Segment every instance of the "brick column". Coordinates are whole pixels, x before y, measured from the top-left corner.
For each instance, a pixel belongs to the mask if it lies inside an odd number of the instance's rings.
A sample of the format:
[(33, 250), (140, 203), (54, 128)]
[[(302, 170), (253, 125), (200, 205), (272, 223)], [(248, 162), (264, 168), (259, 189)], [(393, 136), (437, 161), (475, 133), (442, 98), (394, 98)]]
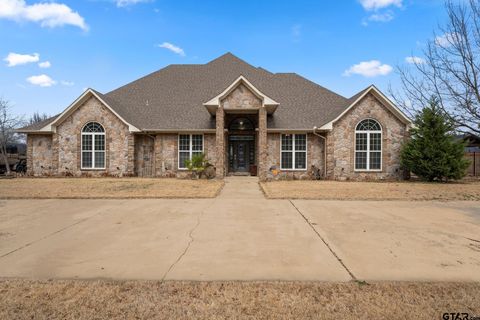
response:
[(264, 106), (259, 109), (258, 128), (259, 126), (258, 140), (259, 138), (258, 145), (258, 174), (260, 181), (266, 181), (268, 168), (267, 167), (267, 149), (268, 151), (267, 144), (267, 112)]
[(225, 174), (225, 144), (224, 123), (225, 113), (222, 105), (220, 105), (216, 112), (216, 164), (215, 162), (216, 170), (216, 177), (222, 179)]

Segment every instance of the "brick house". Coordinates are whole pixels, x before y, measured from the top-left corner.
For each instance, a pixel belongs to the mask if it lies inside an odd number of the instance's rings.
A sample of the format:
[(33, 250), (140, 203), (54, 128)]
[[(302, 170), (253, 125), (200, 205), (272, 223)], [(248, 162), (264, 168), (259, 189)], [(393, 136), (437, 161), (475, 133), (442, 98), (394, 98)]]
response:
[(92, 89), (87, 90), (60, 114), (35, 125), (24, 127), (17, 131), (27, 134), (27, 157), (28, 173), (35, 176), (48, 175), (98, 176), (107, 175), (123, 176), (130, 175), (164, 177), (186, 176), (185, 160), (197, 153), (203, 152), (216, 169), (216, 177), (255, 171), (262, 180), (287, 178), (304, 179), (312, 175), (312, 165), (327, 179), (396, 179), (402, 177), (399, 162), (400, 146), (407, 136), (411, 122), (386, 96), (372, 85), (350, 98), (345, 98), (294, 73), (272, 73), (262, 68), (253, 66), (228, 53), (204, 65), (171, 65), (103, 95)]

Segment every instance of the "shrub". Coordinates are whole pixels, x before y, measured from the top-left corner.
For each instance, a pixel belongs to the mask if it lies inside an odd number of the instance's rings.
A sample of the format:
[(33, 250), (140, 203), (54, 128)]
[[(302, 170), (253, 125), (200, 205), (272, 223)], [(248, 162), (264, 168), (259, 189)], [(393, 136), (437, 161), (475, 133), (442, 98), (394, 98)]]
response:
[(403, 145), (401, 156), (401, 162), (404, 167), (422, 179), (428, 181), (447, 181), (453, 179), (460, 179), (465, 176), (469, 161), (464, 158), (464, 144), (454, 138), (454, 127), (444, 114), (440, 110), (437, 99), (432, 98), (429, 106), (425, 107), (416, 117), (414, 121), (414, 125), (411, 131), (411, 139)]

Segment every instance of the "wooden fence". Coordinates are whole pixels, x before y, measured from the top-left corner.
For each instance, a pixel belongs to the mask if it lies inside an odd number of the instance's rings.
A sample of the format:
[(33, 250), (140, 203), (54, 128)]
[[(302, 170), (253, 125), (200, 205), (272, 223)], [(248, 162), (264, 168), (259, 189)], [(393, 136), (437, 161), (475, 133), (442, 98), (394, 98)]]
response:
[(465, 157), (470, 160), (470, 165), (468, 169), (467, 170), (467, 175), (469, 176), (473, 176), (475, 177), (480, 176), (480, 153), (478, 152), (470, 152), (472, 153), (467, 153), (466, 152)]

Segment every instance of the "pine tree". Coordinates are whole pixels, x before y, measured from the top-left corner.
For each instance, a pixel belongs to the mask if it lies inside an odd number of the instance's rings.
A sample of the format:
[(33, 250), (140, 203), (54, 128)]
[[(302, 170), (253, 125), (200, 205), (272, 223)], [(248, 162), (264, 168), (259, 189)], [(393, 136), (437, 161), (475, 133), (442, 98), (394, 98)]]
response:
[(403, 146), (401, 154), (401, 162), (404, 168), (410, 171), (424, 180), (431, 181), (444, 181), (462, 179), (465, 175), (470, 162), (464, 158), (464, 144), (456, 139), (453, 134), (454, 127), (440, 110), (437, 98), (432, 98), (429, 105), (423, 109), (416, 117), (414, 121), (414, 125), (411, 131), (411, 139)]

